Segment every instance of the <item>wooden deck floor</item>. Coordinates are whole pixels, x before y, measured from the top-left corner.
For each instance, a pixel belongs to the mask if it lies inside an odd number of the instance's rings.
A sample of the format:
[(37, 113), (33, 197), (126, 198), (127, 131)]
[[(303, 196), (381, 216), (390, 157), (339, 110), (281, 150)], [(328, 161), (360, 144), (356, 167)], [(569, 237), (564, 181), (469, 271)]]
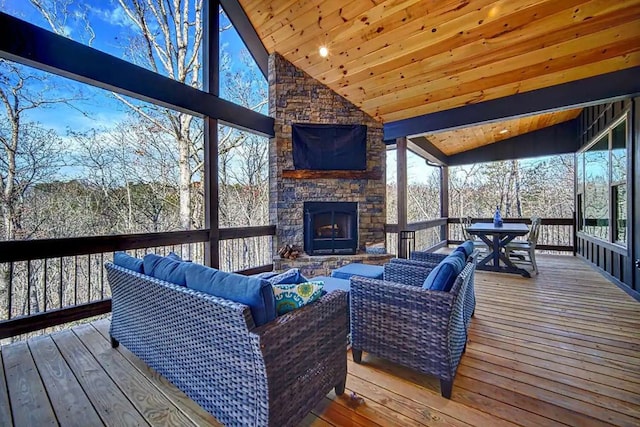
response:
[[(471, 326), (469, 343), (455, 379), (452, 400), (440, 397), (438, 381), (365, 354), (362, 365), (354, 364), (349, 353), (347, 392), (338, 398), (331, 392), (304, 421), (302, 425), (369, 426), (459, 425), (496, 427), (511, 425), (534, 426), (562, 425), (579, 426), (640, 426), (640, 304), (610, 283), (579, 259), (567, 256), (540, 256), (540, 276), (528, 279), (512, 275), (478, 272), (476, 276), (477, 310)], [(121, 346), (116, 350), (111, 349), (107, 339), (108, 319), (2, 347), (0, 373), (0, 426), (93, 425), (217, 425), (214, 419)]]

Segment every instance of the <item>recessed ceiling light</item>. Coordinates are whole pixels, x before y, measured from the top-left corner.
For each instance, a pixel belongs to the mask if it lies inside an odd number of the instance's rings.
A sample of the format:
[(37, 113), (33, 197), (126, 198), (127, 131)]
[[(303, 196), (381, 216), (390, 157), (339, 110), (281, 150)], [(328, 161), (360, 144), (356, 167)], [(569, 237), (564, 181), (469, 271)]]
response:
[(325, 57), (327, 57), (329, 52), (327, 47), (323, 46), (322, 45), (319, 49), (319, 55), (324, 58)]
[(499, 134), (505, 134), (509, 132), (509, 130), (507, 129), (501, 129), (503, 130), (499, 131)]

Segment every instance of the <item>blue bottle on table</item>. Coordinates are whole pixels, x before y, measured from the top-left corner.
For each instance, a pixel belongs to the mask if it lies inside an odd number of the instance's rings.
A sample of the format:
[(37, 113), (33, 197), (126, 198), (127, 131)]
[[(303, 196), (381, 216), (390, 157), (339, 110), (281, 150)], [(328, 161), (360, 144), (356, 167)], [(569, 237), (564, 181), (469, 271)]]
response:
[(500, 213), (499, 206), (496, 206), (496, 210), (494, 216), (493, 223), (494, 221), (494, 226), (498, 227), (502, 227), (503, 225), (503, 221)]

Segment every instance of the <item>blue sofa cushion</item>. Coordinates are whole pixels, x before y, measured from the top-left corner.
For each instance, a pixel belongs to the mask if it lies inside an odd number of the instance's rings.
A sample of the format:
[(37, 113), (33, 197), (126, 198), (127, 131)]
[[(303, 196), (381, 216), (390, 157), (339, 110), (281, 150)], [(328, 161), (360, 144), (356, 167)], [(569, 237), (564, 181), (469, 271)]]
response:
[(174, 252), (172, 251), (165, 257), (175, 261), (183, 262), (183, 259), (178, 255)]
[(296, 284), (303, 283), (309, 280), (303, 276), (297, 268), (293, 268), (284, 272), (268, 278), (267, 279), (272, 285), (281, 284)]
[(233, 273), (227, 273), (202, 265), (189, 263), (186, 270), (186, 287), (203, 292), (249, 306), (255, 325), (259, 326), (267, 323), (276, 318), (276, 314), (274, 293), (271, 284), (265, 280), (253, 277), (249, 277)]
[(456, 274), (460, 274), (460, 273), (464, 268), (466, 264), (466, 257), (464, 251), (454, 251), (447, 256), (443, 261), (451, 262), (455, 268)]
[(252, 277), (263, 279), (269, 279), (273, 277), (278, 275), (279, 273), (272, 271), (268, 272), (264, 272), (249, 276)]
[(276, 306), (276, 311), (278, 315), (282, 315), (315, 301), (323, 294), (323, 289), (324, 283), (321, 281), (315, 281), (296, 284), (281, 284), (273, 285), (273, 290)]
[(384, 270), (385, 269), (381, 266), (364, 264), (360, 263), (351, 263), (334, 270), (331, 274), (332, 277), (349, 280), (351, 276), (358, 276), (375, 279), (382, 279)]
[(473, 241), (469, 240), (468, 240), (460, 244), (456, 250), (462, 249), (467, 257), (471, 255), (472, 254), (474, 249), (474, 245)]
[(186, 270), (192, 263), (181, 262), (167, 257), (163, 257), (155, 254), (146, 254), (143, 260), (144, 274), (154, 277), (158, 279), (173, 283), (178, 285), (185, 286), (186, 284), (185, 274)]
[(423, 289), (443, 291), (447, 292), (450, 291), (456, 279), (457, 275), (455, 271), (455, 263), (452, 261), (448, 261), (445, 259), (429, 273), (423, 284)]
[(129, 255), (124, 252), (120, 251), (119, 252), (115, 252), (113, 260), (114, 264), (121, 267), (140, 273), (144, 273), (143, 266), (143, 260)]

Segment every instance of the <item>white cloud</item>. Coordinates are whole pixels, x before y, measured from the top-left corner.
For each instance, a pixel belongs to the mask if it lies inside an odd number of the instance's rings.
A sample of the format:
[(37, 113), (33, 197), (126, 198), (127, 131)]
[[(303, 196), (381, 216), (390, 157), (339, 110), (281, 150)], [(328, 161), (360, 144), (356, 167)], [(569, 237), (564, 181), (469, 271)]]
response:
[(115, 5), (114, 9), (102, 9), (94, 7), (91, 7), (91, 11), (100, 19), (113, 26), (129, 28), (136, 28), (135, 25), (127, 15), (124, 10), (120, 5)]

